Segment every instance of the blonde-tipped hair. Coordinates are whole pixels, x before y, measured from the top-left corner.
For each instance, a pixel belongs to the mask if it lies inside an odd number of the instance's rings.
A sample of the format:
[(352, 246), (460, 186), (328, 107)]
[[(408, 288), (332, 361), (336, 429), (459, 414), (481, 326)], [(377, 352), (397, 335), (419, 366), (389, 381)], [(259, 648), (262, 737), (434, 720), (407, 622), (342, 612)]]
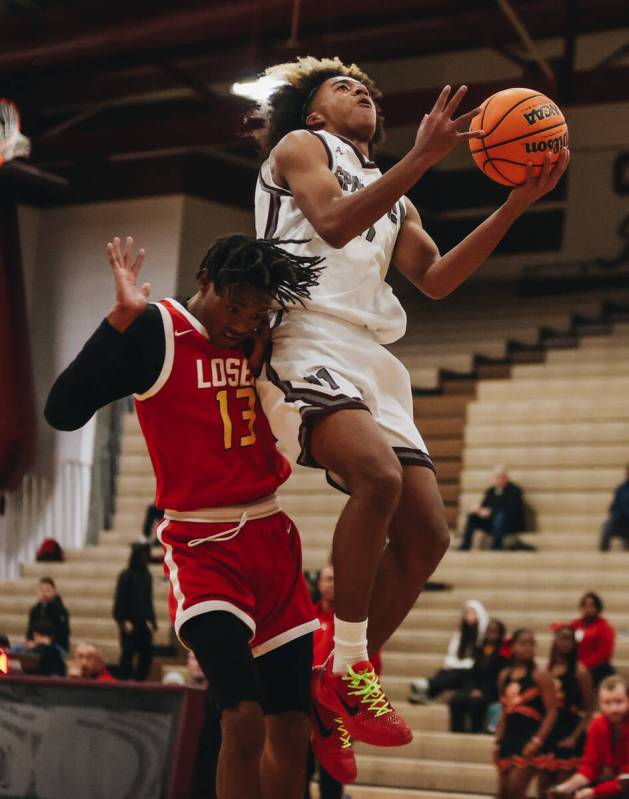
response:
[(382, 96), (369, 76), (355, 64), (344, 64), (338, 57), (318, 59), (312, 56), (299, 57), (294, 61), (271, 66), (265, 70), (264, 75), (282, 82), (264, 102), (260, 103), (257, 109), (247, 116), (248, 135), (254, 138), (263, 155), (267, 154), (285, 135), (294, 130), (305, 129), (305, 116), (306, 106), (314, 96), (318, 87), (330, 78), (339, 76), (350, 77), (362, 83), (369, 91), (378, 109), (376, 130), (371, 144), (376, 145), (383, 139), (383, 119), (379, 111), (379, 101)]

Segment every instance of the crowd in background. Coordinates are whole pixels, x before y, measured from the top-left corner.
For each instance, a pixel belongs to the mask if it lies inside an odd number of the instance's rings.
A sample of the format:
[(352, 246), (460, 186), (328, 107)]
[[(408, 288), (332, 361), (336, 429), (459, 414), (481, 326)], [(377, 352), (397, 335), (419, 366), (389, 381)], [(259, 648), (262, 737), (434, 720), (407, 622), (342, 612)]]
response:
[[(525, 799), (531, 780), (537, 776), (540, 796), (574, 795), (576, 799), (615, 796), (629, 784), (629, 734), (629, 702), (625, 680), (614, 675), (613, 659), (615, 631), (603, 614), (603, 602), (597, 594), (589, 591), (580, 600), (578, 617), (552, 624), (553, 638), (548, 662), (542, 664), (537, 655), (535, 635), (526, 628), (509, 633), (501, 620), (491, 617), (482, 603), (473, 599), (465, 603), (459, 624), (449, 643), (442, 667), (431, 677), (412, 680), (409, 701), (420, 704), (445, 696), (449, 706), (451, 732), (494, 734), (494, 759), (498, 770), (500, 799)], [(127, 567), (118, 575), (112, 614), (119, 628), (121, 657), (119, 664), (109, 667), (96, 645), (85, 641), (71, 646), (70, 615), (51, 577), (42, 577), (37, 586), (37, 600), (28, 613), (24, 640), (11, 647), (6, 636), (0, 636), (0, 648), (37, 661), (33, 674), (110, 681), (117, 679), (145, 680), (149, 674), (153, 652), (152, 634), (157, 628), (153, 602), (149, 544), (133, 545)], [(167, 675), (164, 681), (195, 685), (206, 690), (206, 720), (201, 736), (195, 781), (199, 796), (211, 796), (213, 775), (220, 743), (220, 721), (204, 676), (190, 654), (185, 675), (180, 669)], [(314, 639), (314, 664), (323, 664), (333, 647), (334, 581), (332, 566), (326, 565), (311, 583), (321, 626)], [(318, 768), (321, 799), (341, 799), (344, 787), (317, 765), (311, 752), (308, 771), (311, 778)], [(622, 486), (617, 490), (612, 509), (622, 504)], [(382, 660), (377, 652), (372, 661), (380, 674)], [(592, 721), (598, 691), (599, 715)], [(496, 473), (499, 481), (507, 475)]]
[[(452, 636), (442, 668), (429, 679), (419, 678), (412, 681), (409, 699), (412, 703), (425, 703), (447, 692), (451, 732), (492, 733), (495, 741), (494, 758), (499, 774), (500, 799), (525, 799), (530, 782), (537, 775), (540, 796), (546, 796), (549, 789), (568, 794), (577, 793), (576, 799), (619, 795), (617, 777), (629, 770), (629, 705), (626, 682), (615, 675), (612, 661), (616, 632), (603, 615), (603, 602), (596, 593), (588, 592), (580, 600), (578, 618), (552, 624), (553, 638), (548, 662), (542, 665), (537, 657), (535, 636), (530, 630), (521, 628), (508, 635), (504, 624), (498, 619), (491, 619), (482, 603), (472, 599), (465, 604), (459, 627)], [(598, 688), (601, 714), (591, 726)], [(606, 716), (606, 708), (614, 706), (616, 715)], [(626, 708), (618, 718), (618, 705)]]
[[(105, 666), (105, 662), (95, 643), (79, 642), (72, 653), (70, 643), (70, 614), (52, 578), (45, 576), (40, 579), (36, 587), (37, 601), (29, 611), (24, 640), (11, 643), (6, 635), (1, 636), (0, 648), (19, 659), (22, 669), (34, 675), (63, 677), (67, 676), (100, 679), (115, 679)], [(118, 626), (120, 645), (120, 662), (112, 668), (118, 679), (146, 680), (149, 674), (153, 657), (153, 633), (158, 629), (153, 601), (152, 576), (148, 567), (150, 560), (150, 548), (148, 544), (134, 544), (131, 548), (128, 566), (118, 576), (113, 602), (112, 615)]]

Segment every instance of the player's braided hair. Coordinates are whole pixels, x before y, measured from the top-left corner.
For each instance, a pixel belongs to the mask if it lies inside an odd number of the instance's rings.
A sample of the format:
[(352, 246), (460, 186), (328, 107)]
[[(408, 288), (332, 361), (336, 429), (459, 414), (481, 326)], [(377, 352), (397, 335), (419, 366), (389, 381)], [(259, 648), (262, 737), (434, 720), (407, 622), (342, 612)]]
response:
[(346, 65), (338, 57), (318, 59), (311, 56), (299, 58), (295, 61), (270, 67), (265, 71), (264, 75), (282, 81), (282, 85), (275, 89), (265, 102), (247, 116), (246, 124), (249, 129), (247, 135), (253, 137), (264, 157), (288, 133), (295, 130), (307, 128), (305, 121), (309, 105), (320, 85), (330, 78), (338, 76), (351, 77), (365, 85), (369, 91), (378, 111), (376, 129), (371, 145), (376, 145), (383, 140), (383, 118), (379, 109), (379, 101), (382, 95), (367, 74), (354, 64)]
[(284, 250), (282, 245), (304, 243), (300, 240), (258, 239), (242, 234), (235, 234), (218, 239), (208, 251), (197, 272), (197, 279), (206, 269), (208, 279), (212, 282), (217, 293), (229, 292), (239, 287), (253, 287), (277, 301), (282, 308), (294, 303), (302, 304), (310, 295), (310, 289), (316, 285), (323, 267), (319, 266), (324, 258), (297, 255)]

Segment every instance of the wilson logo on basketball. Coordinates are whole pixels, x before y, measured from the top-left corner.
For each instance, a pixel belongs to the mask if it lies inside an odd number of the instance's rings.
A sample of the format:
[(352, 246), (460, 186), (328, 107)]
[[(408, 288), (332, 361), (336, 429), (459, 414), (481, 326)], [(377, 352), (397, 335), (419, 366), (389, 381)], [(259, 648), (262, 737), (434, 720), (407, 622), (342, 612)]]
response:
[(568, 146), (568, 134), (564, 133), (562, 136), (558, 136), (544, 141), (525, 142), (525, 148), (527, 153), (548, 152), (558, 153), (561, 148)]
[(562, 114), (556, 105), (547, 103), (543, 103), (535, 107), (529, 112), (524, 112), (523, 117), (529, 125), (532, 125), (539, 121), (542, 121), (551, 117), (558, 116)]

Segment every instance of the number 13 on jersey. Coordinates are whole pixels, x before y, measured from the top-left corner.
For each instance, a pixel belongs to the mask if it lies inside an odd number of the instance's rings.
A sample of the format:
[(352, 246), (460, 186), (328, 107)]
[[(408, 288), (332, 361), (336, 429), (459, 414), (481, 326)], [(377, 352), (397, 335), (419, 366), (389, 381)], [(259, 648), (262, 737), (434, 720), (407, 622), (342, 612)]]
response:
[[(237, 412), (243, 421), (247, 422), (249, 434), (241, 436), (236, 445), (242, 447), (252, 446), (256, 441), (256, 435), (254, 429), (256, 417), (255, 409), (256, 395), (253, 387), (243, 387), (236, 390), (236, 400), (245, 400), (245, 405), (241, 401), (237, 410), (232, 408), (232, 413)], [(228, 399), (228, 390), (222, 390), (216, 393), (216, 400), (218, 404), (223, 425), (223, 441), (225, 450), (231, 449), (234, 445), (233, 428)]]

